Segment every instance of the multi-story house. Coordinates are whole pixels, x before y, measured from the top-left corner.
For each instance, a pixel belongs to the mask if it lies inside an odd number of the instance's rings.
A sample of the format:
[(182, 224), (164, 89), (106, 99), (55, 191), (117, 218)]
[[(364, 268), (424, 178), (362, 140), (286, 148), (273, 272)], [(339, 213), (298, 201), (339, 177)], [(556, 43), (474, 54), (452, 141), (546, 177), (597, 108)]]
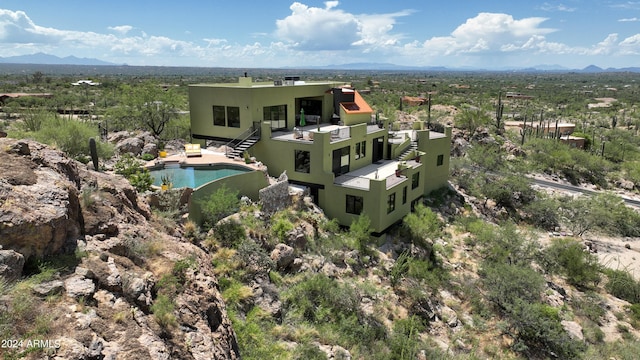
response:
[(380, 233), (403, 218), (420, 199), (432, 191), (447, 185), (451, 134), (450, 127), (441, 133), (424, 129), (422, 124), (417, 124), (412, 131), (391, 131), (388, 122), (378, 121), (372, 109), (357, 91), (346, 83), (329, 81), (301, 81), (295, 77), (287, 77), (283, 81), (255, 82), (245, 75), (236, 83), (191, 85), (189, 89), (192, 134), (195, 141), (205, 144), (207, 140), (227, 141), (236, 148), (234, 156), (241, 156), (245, 150), (267, 166), (270, 175), (277, 176), (286, 171), (290, 183), (307, 187), (314, 200), (328, 216), (347, 226), (363, 212), (370, 218), (373, 231)]

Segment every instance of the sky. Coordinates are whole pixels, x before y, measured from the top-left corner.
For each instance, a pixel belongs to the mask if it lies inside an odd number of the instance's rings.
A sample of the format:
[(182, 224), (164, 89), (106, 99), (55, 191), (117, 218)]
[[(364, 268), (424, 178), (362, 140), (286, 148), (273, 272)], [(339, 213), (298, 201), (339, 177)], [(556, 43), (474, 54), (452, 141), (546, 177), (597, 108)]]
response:
[(579, 0), (547, 1), (449, 0), (445, 1), (399, 0), (389, 1), (351, 0), (337, 1), (287, 0), (251, 1), (185, 0), (177, 1), (147, 0), (0, 0), (0, 57), (7, 57), (41, 52), (62, 57), (70, 56), (94, 58), (113, 63), (133, 65), (253, 68), (305, 67), (365, 63), (387, 63), (410, 66), (445, 66), (451, 68), (519, 68), (551, 64), (575, 70), (594, 64), (602, 68), (640, 66), (640, 1), (610, 0)]

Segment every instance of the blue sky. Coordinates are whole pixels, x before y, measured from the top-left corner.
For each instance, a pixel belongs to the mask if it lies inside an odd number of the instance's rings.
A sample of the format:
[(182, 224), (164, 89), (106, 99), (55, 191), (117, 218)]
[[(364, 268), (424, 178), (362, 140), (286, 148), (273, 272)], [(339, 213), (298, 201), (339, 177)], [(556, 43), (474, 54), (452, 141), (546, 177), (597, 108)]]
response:
[(179, 2), (139, 0), (82, 1), (78, 0), (0, 0), (0, 56), (4, 57), (42, 52), (62, 57), (71, 56), (95, 58), (119, 64), (171, 66), (234, 67), (240, 68), (317, 66), (369, 62), (416, 66), (476, 67), (488, 68), (523, 67), (546, 64), (581, 69), (592, 64), (605, 68), (612, 67), (640, 66), (640, 1), (606, 0), (523, 1), (471, 0), (426, 1), (420, 0), (372, 1), (368, 0), (314, 1), (183, 0)]

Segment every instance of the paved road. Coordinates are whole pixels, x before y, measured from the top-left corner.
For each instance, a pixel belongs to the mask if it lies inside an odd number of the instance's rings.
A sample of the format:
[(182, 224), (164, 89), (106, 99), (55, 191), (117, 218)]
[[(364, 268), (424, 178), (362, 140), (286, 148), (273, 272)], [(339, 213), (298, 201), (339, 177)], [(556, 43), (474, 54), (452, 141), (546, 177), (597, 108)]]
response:
[[(535, 178), (530, 178), (534, 184), (544, 187), (547, 187), (556, 189), (582, 193), (587, 194), (594, 194), (599, 192), (597, 191), (591, 190), (568, 184), (565, 184), (552, 181)], [(640, 207), (640, 200), (637, 200), (624, 197), (621, 197), (627, 205), (630, 205), (636, 207)]]

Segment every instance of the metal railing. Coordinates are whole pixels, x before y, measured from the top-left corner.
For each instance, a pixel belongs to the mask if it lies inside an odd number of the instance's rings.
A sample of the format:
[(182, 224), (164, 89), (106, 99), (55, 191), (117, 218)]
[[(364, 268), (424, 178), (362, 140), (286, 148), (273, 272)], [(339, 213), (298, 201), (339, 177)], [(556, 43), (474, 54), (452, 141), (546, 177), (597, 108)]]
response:
[(246, 130), (236, 137), (225, 144), (225, 156), (229, 156), (236, 146), (240, 144), (253, 136), (260, 137), (260, 128), (259, 123), (254, 123), (251, 127)]

